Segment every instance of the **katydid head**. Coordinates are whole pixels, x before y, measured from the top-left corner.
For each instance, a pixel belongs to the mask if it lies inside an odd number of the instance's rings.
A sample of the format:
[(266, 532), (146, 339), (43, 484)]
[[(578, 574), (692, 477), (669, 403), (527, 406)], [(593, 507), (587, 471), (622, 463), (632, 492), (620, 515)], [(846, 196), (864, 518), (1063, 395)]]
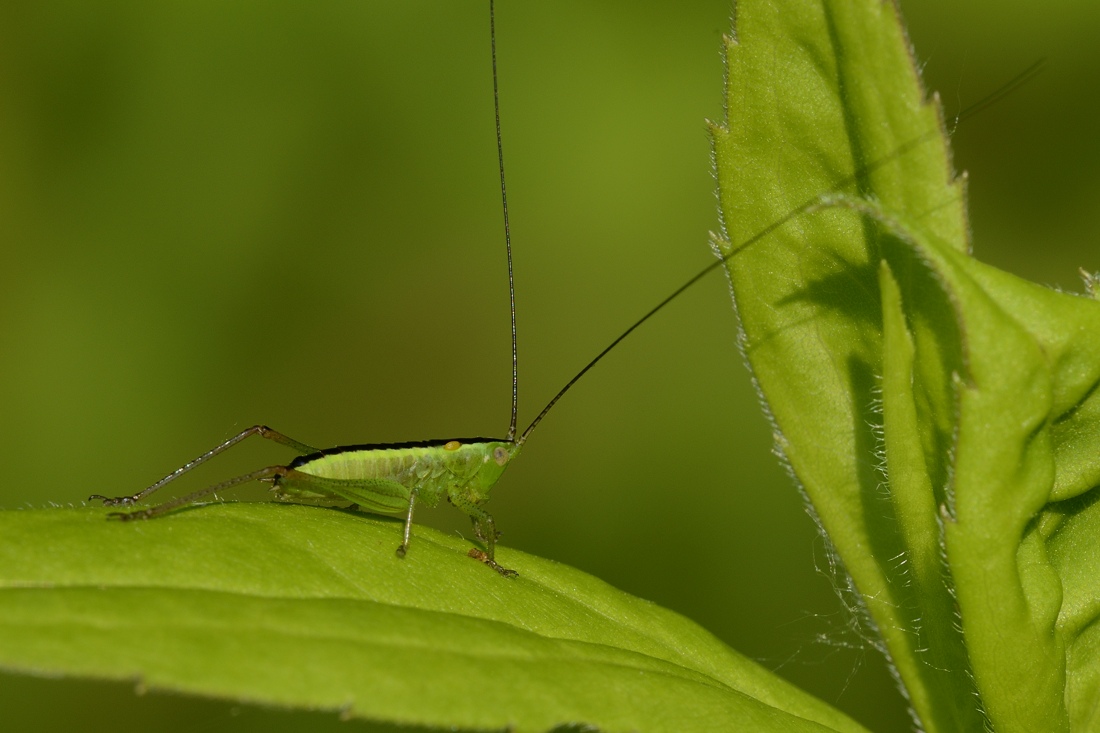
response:
[(512, 459), (519, 453), (520, 445), (511, 440), (485, 440), (465, 443), (458, 441), (452, 441), (444, 445), (444, 450), (452, 453), (455, 464), (454, 473), (467, 475), (470, 479), (460, 487), (467, 500), (475, 504), (480, 504), (488, 501), (491, 488), (498, 480)]

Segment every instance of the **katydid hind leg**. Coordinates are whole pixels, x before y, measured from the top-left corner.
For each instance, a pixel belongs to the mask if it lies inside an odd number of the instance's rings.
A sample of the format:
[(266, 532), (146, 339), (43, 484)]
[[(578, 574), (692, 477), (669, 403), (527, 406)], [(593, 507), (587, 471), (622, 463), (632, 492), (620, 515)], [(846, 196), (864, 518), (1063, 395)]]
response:
[(243, 484), (255, 481), (273, 480), (280, 476), (284, 476), (294, 471), (285, 466), (273, 466), (236, 477), (154, 506), (146, 509), (129, 512), (113, 512), (108, 515), (109, 518), (125, 521), (151, 519), (169, 512), (178, 508), (192, 504), (206, 496), (231, 489)]
[[(317, 449), (295, 440), (264, 425), (254, 425), (197, 457), (136, 494), (127, 496), (110, 497), (98, 494), (89, 495), (88, 501), (101, 500), (104, 506), (132, 506), (186, 473), (239, 443), (249, 437), (257, 435), (290, 448), (303, 455), (318, 452)], [(219, 485), (219, 490), (226, 488)], [(203, 493), (210, 493), (207, 489)]]

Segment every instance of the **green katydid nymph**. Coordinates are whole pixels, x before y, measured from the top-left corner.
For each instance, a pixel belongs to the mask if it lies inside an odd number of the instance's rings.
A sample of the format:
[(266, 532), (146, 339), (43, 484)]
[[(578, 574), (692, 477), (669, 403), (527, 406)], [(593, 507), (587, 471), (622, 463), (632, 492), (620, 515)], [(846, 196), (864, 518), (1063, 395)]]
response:
[[(631, 325), (563, 386), (521, 434), (517, 428), (518, 373), (515, 294), (501, 133), (493, 1), (490, 0), (490, 32), (497, 152), (501, 190), (511, 312), (512, 377), (511, 421), (505, 438), (452, 439), (398, 444), (349, 445), (320, 450), (262, 425), (250, 427), (189, 462), (136, 494), (116, 497), (94, 495), (89, 498), (114, 507), (131, 507), (186, 473), (251, 436), (260, 436), (297, 451), (298, 457), (284, 465), (269, 466), (195, 491), (151, 507), (108, 515), (119, 520), (153, 519), (208, 496), (254, 481), (268, 482), (276, 500), (322, 504), (349, 503), (368, 512), (404, 515), (403, 535), (395, 553), (401, 558), (407, 554), (416, 505), (434, 506), (443, 498), (470, 517), (476, 537), (483, 543), (484, 550), (473, 548), (469, 554), (507, 577), (516, 573), (496, 563), (495, 550), (498, 534), (493, 517), (484, 507), (496, 482), (544, 417), (574, 384), (639, 326), (713, 270), (795, 218), (819, 205), (823, 196), (840, 191), (908, 149), (940, 133), (939, 128), (901, 147), (888, 157), (868, 165), (836, 184), (833, 189), (808, 201), (743, 242), (723, 248), (721, 255)], [(1033, 67), (1007, 86), (1018, 85), (1034, 71)], [(985, 102), (980, 102), (971, 109), (980, 109)]]

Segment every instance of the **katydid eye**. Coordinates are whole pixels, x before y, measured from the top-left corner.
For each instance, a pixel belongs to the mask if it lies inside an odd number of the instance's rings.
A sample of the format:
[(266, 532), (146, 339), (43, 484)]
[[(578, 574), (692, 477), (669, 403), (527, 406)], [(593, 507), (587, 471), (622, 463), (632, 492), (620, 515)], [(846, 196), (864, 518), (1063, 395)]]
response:
[(503, 447), (496, 447), (493, 452), (493, 458), (498, 464), (503, 466), (507, 463), (509, 456), (508, 451)]

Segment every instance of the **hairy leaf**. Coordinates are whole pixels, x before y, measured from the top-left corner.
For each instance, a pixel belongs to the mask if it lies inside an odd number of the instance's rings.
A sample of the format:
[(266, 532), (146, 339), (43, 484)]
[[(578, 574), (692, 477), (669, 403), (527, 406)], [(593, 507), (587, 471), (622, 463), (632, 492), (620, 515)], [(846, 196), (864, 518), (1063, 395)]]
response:
[(962, 185), (953, 175), (937, 101), (925, 96), (894, 4), (877, 1), (747, 2), (738, 5), (736, 37), (729, 44), (728, 120), (713, 130), (725, 232), (718, 245), (731, 256), (728, 268), (743, 329), (742, 344), (776, 426), (777, 442), (838, 556), (838, 575), (848, 580), (846, 597), (892, 662), (918, 722), (927, 731), (980, 730), (988, 722), (998, 731), (1089, 729), (1097, 693), (1089, 625), (1097, 608), (1091, 511), (1100, 472), (1100, 302), (1051, 291), (982, 265), (969, 256)]

